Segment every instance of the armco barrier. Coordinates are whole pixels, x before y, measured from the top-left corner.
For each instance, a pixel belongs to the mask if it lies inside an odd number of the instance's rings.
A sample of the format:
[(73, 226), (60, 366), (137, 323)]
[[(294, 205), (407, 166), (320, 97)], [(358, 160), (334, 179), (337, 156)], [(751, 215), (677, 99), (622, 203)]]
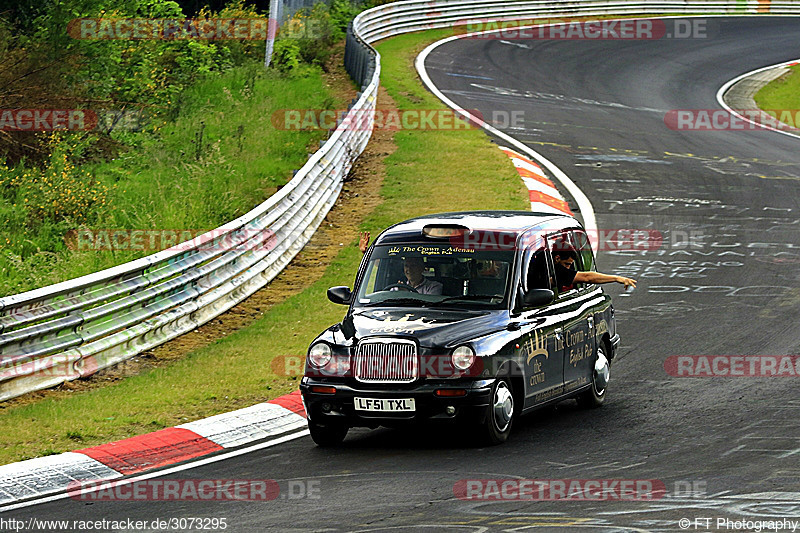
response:
[[(322, 146), (281, 190), (250, 212), (196, 239), (193, 247), (181, 245), (129, 263), (69, 281), (0, 299), (0, 401), (87, 375), (131, 357), (199, 326), (241, 301), (274, 278), (308, 241), (338, 197), (344, 177), (369, 140), (371, 128), (349, 128), (343, 121)], [(376, 102), (377, 85), (376, 81), (365, 88), (351, 109), (360, 111), (359, 117), (370, 116)]]
[[(254, 210), (198, 239), (199, 244), (188, 249), (178, 246), (132, 262), (83, 277), (17, 295), (0, 298), (0, 400), (84, 376), (124, 360), (193, 329), (225, 311), (270, 281), (306, 244), (338, 196), (345, 175), (370, 138), (371, 131), (355, 120), (352, 129), (345, 120), (286, 186)], [(750, 0), (707, 1), (562, 1), (412, 0), (379, 6), (358, 15), (348, 30), (345, 67), (363, 89), (353, 107), (361, 116), (375, 107), (380, 71), (380, 57), (369, 44), (392, 35), (427, 29), (448, 27), (472, 19), (523, 19), (539, 17), (682, 14), (800, 14), (800, 4), (788, 1)], [(264, 239), (273, 239), (268, 247), (261, 244)]]

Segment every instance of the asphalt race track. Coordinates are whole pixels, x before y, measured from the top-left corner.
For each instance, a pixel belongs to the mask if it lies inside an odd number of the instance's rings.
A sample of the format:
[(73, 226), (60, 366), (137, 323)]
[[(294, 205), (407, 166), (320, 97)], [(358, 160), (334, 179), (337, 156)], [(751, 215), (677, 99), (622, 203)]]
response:
[[(800, 353), (800, 139), (763, 131), (673, 131), (664, 124), (666, 112), (677, 109), (718, 109), (715, 93), (727, 80), (752, 69), (800, 57), (800, 18), (714, 18), (704, 39), (629, 41), (464, 39), (442, 45), (429, 56), (426, 67), (432, 79), (449, 98), (492, 119), (516, 113), (519, 122), (500, 128), (552, 160), (581, 187), (593, 203), (600, 229), (647, 229), (661, 231), (665, 245), (651, 253), (600, 251), (599, 270), (637, 277), (640, 287), (623, 297), (619, 284), (606, 290), (614, 297), (622, 343), (604, 408), (593, 411), (579, 410), (573, 401), (517, 421), (509, 442), (494, 448), (476, 448), (457, 432), (351, 431), (342, 449), (317, 449), (308, 437), (168, 476), (175, 479), (275, 479), (284, 496), (268, 502), (82, 502), (66, 499), (4, 513), (3, 518), (154, 520), (185, 517), (227, 518), (227, 531), (428, 531), (490, 531), (585, 532), (748, 531), (752, 529), (716, 528), (716, 518), (800, 520), (800, 401), (796, 377), (671, 377), (663, 368), (671, 355), (779, 355)], [(656, 501), (465, 501), (454, 497), (454, 485), (462, 479), (566, 479), (661, 480), (668, 494)], [(678, 527), (681, 517), (691, 520), (689, 530)], [(299, 497), (310, 488), (314, 497)]]

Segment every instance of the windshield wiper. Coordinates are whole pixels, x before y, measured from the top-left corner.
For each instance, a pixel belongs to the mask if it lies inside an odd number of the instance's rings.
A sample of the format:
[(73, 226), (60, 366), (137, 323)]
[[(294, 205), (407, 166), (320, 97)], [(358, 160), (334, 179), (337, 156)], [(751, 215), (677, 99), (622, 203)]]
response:
[(405, 298), (389, 298), (384, 300), (363, 304), (364, 307), (378, 306), (390, 303), (413, 304), (420, 304), (424, 307), (426, 304), (430, 304), (435, 303), (424, 300), (413, 298), (403, 297)]
[(460, 296), (456, 296), (444, 298), (444, 299), (435, 303), (439, 304), (452, 301), (461, 300), (484, 300), (503, 299), (503, 295), (464, 295)]

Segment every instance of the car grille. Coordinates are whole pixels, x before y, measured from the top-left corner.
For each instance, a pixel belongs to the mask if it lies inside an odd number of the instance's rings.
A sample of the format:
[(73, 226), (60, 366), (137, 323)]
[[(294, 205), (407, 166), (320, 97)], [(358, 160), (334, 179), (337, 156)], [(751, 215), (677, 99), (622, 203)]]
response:
[(416, 344), (411, 341), (369, 339), (358, 344), (355, 355), (354, 376), (357, 381), (368, 383), (410, 383), (418, 377), (418, 362)]

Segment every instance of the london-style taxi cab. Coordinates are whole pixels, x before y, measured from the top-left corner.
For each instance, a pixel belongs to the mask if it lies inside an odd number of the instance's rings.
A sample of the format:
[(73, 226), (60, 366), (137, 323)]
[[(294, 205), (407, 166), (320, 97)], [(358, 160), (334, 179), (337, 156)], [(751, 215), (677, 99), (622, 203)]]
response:
[(392, 226), (379, 235), (362, 260), (353, 289), (335, 286), (327, 291), (330, 301), (349, 306), (343, 320), (321, 333), (310, 345), (300, 387), (312, 438), (321, 447), (340, 444), (351, 427), (396, 426), (409, 423), (459, 421), (475, 425), (475, 433), (490, 445), (506, 441), (516, 417), (544, 406), (571, 398), (588, 407), (600, 406), (605, 399), (610, 365), (619, 342), (610, 298), (597, 284), (558, 285), (552, 257), (565, 248), (576, 252), (575, 269), (594, 270), (594, 257), (588, 236), (577, 220), (568, 215), (506, 211), (444, 213), (416, 218)]

